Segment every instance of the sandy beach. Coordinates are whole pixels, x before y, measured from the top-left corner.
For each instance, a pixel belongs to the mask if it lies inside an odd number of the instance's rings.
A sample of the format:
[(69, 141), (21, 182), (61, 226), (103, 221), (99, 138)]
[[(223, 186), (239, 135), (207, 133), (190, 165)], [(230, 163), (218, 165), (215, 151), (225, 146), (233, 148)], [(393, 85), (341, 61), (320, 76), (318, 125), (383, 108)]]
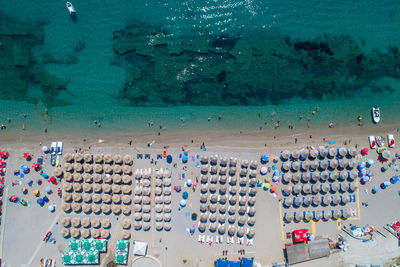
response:
[[(357, 203), (352, 204), (357, 210), (357, 216), (351, 220), (337, 220), (285, 223), (282, 219), (282, 212), (288, 211), (282, 205), (281, 183), (277, 183), (278, 188), (276, 197), (268, 191), (257, 188), (255, 208), (255, 219), (253, 245), (226, 244), (227, 233), (223, 244), (202, 244), (198, 242), (199, 234), (217, 237), (218, 233), (211, 233), (207, 230), (200, 234), (197, 228), (200, 220), (192, 221), (190, 214), (195, 213), (200, 214), (200, 183), (195, 192), (184, 184), (189, 179), (195, 180), (201, 177), (200, 168), (196, 167), (197, 157), (218, 155), (219, 160), (224, 157), (258, 162), (260, 168), (260, 157), (265, 154), (278, 156), (283, 149), (291, 151), (309, 146), (326, 146), (331, 141), (336, 141), (330, 147), (353, 146), (358, 145), (358, 151), (363, 147), (368, 147), (368, 135), (383, 135), (397, 132), (397, 127), (376, 127), (376, 129), (353, 128), (349, 129), (330, 129), (299, 133), (295, 135), (290, 130), (267, 134), (253, 133), (227, 133), (173, 134), (132, 136), (128, 135), (80, 136), (65, 136), (59, 135), (31, 136), (25, 132), (15, 136), (4, 136), (1, 142), (1, 150), (9, 150), (10, 156), (7, 160), (7, 172), (5, 178), (5, 191), (8, 197), (15, 194), (28, 202), (30, 207), (25, 207), (20, 204), (7, 202), (7, 211), (3, 210), (3, 222), (5, 226), (3, 240), (3, 261), (6, 266), (38, 266), (40, 258), (54, 258), (58, 266), (62, 266), (61, 253), (68, 250), (68, 239), (63, 238), (60, 233), (62, 229), (61, 220), (66, 217), (75, 218), (110, 219), (111, 225), (108, 252), (101, 255), (101, 264), (114, 257), (116, 240), (122, 238), (122, 223), (125, 218), (134, 221), (134, 212), (128, 216), (121, 214), (100, 215), (79, 213), (66, 214), (61, 208), (62, 200), (57, 194), (57, 190), (62, 187), (62, 181), (58, 185), (50, 184), (45, 180), (40, 186), (34, 182), (32, 187), (27, 185), (28, 180), (36, 181), (40, 174), (32, 170), (23, 179), (13, 175), (13, 171), (23, 165), (30, 165), (40, 156), (44, 156), (44, 171), (52, 176), (54, 168), (50, 166), (50, 157), (41, 152), (42, 145), (49, 145), (52, 140), (64, 140), (64, 153), (75, 153), (75, 149), (81, 148), (91, 154), (133, 155), (132, 178), (136, 169), (151, 168), (154, 173), (162, 168), (171, 168), (172, 187), (181, 185), (182, 191), (178, 193), (172, 190), (171, 231), (157, 231), (154, 226), (155, 221), (153, 216), (151, 222), (153, 227), (149, 231), (130, 229), (130, 241), (137, 240), (147, 242), (149, 246), (148, 254), (163, 266), (213, 266), (214, 261), (222, 256), (235, 261), (240, 257), (252, 257), (263, 266), (267, 266), (284, 261), (283, 249), (285, 243), (292, 242), (284, 235), (296, 229), (305, 228), (314, 233), (317, 238), (326, 237), (336, 241), (339, 233), (351, 244), (346, 252), (335, 253), (329, 257), (301, 264), (297, 266), (320, 266), (325, 263), (331, 266), (352, 266), (356, 264), (384, 264), (399, 256), (396, 239), (381, 227), (398, 219), (395, 211), (398, 204), (398, 185), (393, 185), (372, 195), (371, 189), (394, 175), (395, 171), (391, 168), (383, 173), (379, 170), (383, 165), (377, 161), (377, 154), (372, 149), (367, 156), (360, 156), (359, 161), (365, 161), (370, 158), (376, 162), (370, 169), (374, 174), (373, 180), (365, 185), (359, 185), (357, 192)], [(362, 226), (370, 224), (387, 236), (385, 237), (375, 234), (373, 241), (366, 243), (351, 238), (339, 228), (340, 224), (350, 223)], [(151, 164), (149, 159), (137, 159), (136, 154), (150, 154), (150, 158), (156, 160), (156, 154), (162, 154), (165, 149), (173, 158), (175, 165), (166, 163), (165, 159), (158, 160), (156, 164)], [(45, 195), (44, 187), (50, 187), (53, 193), (49, 197), (49, 204), (42, 207), (36, 204), (37, 198), (33, 194), (34, 189), (39, 189)], [(41, 242), (47, 231), (52, 231), (56, 244)], [(188, 150), (189, 161), (184, 165), (178, 155), (183, 153), (182, 146)], [(186, 207), (178, 207), (184, 191), (189, 193)], [(22, 157), (24, 152), (32, 153), (32, 162), (28, 162)], [(51, 213), (47, 208), (50, 203), (56, 206), (55, 212)], [(130, 251), (128, 265), (136, 259)], [(270, 162), (265, 166), (275, 165), (280, 168), (282, 162), (274, 163)], [(29, 190), (25, 196), (21, 191), (22, 186)], [(207, 151), (199, 150), (204, 141)], [(189, 232), (190, 226), (196, 229), (192, 236)], [(393, 158), (398, 149), (390, 149)], [(245, 249), (245, 255), (238, 254), (240, 249)], [(227, 256), (222, 255), (222, 250), (228, 250)], [(22, 185), (11, 185), (17, 181), (21, 181)], [(368, 202), (367, 208), (359, 203)], [(98, 143), (98, 139), (103, 139), (105, 143)], [(150, 148), (146, 145), (155, 140)], [(262, 179), (258, 171), (257, 180)], [(133, 140), (132, 145), (127, 144), (129, 140)], [(61, 158), (60, 165), (65, 163)], [(181, 179), (183, 172), (186, 177)], [(23, 255), (17, 251), (24, 251)]]

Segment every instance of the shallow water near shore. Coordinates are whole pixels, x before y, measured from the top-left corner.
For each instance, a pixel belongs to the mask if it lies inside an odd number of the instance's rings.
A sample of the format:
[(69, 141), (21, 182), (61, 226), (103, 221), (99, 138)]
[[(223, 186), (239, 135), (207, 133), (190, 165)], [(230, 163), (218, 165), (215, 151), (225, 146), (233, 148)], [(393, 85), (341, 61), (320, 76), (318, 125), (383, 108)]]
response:
[[(327, 90), (318, 98), (309, 97), (309, 92), (297, 91), (295, 96), (285, 88), (270, 90), (257, 89), (257, 95), (232, 106), (226, 99), (215, 103), (211, 100), (205, 105), (186, 105), (182, 103), (161, 105), (156, 101), (152, 104), (151, 99), (139, 108), (135, 102), (120, 98), (126, 81), (126, 67), (116, 63), (117, 54), (113, 50), (113, 32), (123, 29), (134, 21), (156, 26), (161, 24), (170, 36), (191, 39), (192, 33), (209, 38), (222, 35), (239, 36), (252, 31), (268, 32), (292, 39), (311, 42), (324, 39), (324, 35), (339, 39), (345, 34), (365, 51), (379, 50), (386, 55), (388, 46), (400, 47), (400, 37), (394, 34), (400, 23), (400, 4), (387, 1), (368, 1), (349, 3), (345, 1), (323, 2), (313, 1), (309, 2), (283, 3), (279, 1), (232, 1), (140, 2), (124, 1), (99, 3), (94, 1), (73, 1), (78, 13), (78, 20), (74, 23), (67, 12), (64, 2), (34, 3), (30, 1), (2, 2), (2, 13), (19, 21), (44, 21), (44, 42), (33, 47), (33, 55), (42, 63), (45, 54), (53, 56), (57, 59), (45, 57), (53, 63), (43, 63), (44, 68), (62, 81), (69, 81), (65, 89), (50, 97), (35, 85), (31, 85), (18, 101), (2, 99), (0, 120), (5, 123), (6, 118), (12, 119), (6, 132), (19, 131), (23, 122), (27, 130), (38, 132), (45, 128), (53, 132), (89, 133), (99, 131), (93, 121), (102, 122), (102, 131), (110, 132), (133, 131), (137, 133), (172, 131), (258, 131), (273, 130), (276, 123), (280, 119), (280, 128), (286, 128), (292, 123), (295, 129), (307, 129), (307, 117), (311, 127), (326, 127), (331, 121), (340, 127), (357, 125), (356, 117), (363, 114), (365, 124), (372, 124), (370, 118), (370, 107), (380, 105), (382, 113), (382, 124), (395, 122), (400, 89), (396, 72), (387, 75), (381, 74), (373, 80), (364, 79), (366, 83), (353, 91), (346, 88)], [(215, 91), (214, 83), (203, 83), (201, 90), (208, 92), (200, 97), (206, 98)], [(277, 77), (297, 80), (302, 75), (294, 71)], [(254, 90), (243, 86), (243, 90), (253, 95)], [(267, 74), (255, 72), (255, 76), (260, 75), (260, 80)], [(343, 90), (348, 92), (342, 94), (333, 90)], [(317, 106), (320, 111), (311, 115)], [(69, 60), (72, 53), (77, 60)], [(382, 72), (378, 65), (375, 72)], [(24, 113), (28, 114), (27, 118), (21, 118)], [(396, 62), (391, 69), (396, 71)], [(151, 120), (154, 126), (147, 126)], [(180, 89), (185, 93), (185, 86)], [(145, 77), (138, 82), (146, 81)], [(218, 120), (218, 114), (223, 118)]]

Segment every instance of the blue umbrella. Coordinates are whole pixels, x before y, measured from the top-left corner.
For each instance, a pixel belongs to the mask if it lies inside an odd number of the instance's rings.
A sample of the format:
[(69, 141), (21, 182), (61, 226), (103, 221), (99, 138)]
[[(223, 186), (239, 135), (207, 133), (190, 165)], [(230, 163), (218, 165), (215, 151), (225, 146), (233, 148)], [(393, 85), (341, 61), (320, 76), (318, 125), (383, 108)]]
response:
[(187, 199), (189, 195), (188, 192), (185, 191), (185, 193), (184, 191), (182, 195), (183, 199)]
[(181, 207), (185, 207), (186, 205), (186, 201), (183, 199), (180, 200), (180, 205)]
[(279, 176), (280, 175), (280, 171), (279, 170), (275, 170), (274, 172), (274, 176)]
[(167, 155), (166, 159), (168, 164), (171, 164), (172, 162), (172, 156), (171, 155)]
[(261, 163), (266, 164), (264, 163), (268, 163), (269, 159), (266, 155), (263, 155), (261, 158)]
[(52, 205), (48, 207), (48, 209), (50, 212), (54, 212), (55, 210), (54, 205), (53, 207)]
[(188, 156), (187, 155), (183, 155), (182, 157), (182, 161), (183, 163), (187, 163), (188, 159)]
[(195, 232), (195, 228), (194, 227), (190, 227), (189, 231), (190, 229), (190, 233), (194, 233)]
[(37, 204), (40, 204), (38, 205), (43, 206), (44, 202), (45, 201), (41, 198), (38, 198), (37, 200)]
[(277, 182), (279, 178), (278, 176), (273, 176), (272, 178), (273, 182)]
[(37, 178), (36, 181), (37, 184), (40, 185), (42, 184), (42, 180), (39, 178)]
[(386, 187), (390, 186), (390, 182), (387, 180), (386, 180), (383, 182)]
[(374, 194), (378, 192), (380, 190), (379, 187), (375, 186), (372, 190), (372, 191)]
[(49, 200), (46, 195), (45, 197), (44, 195), (43, 200), (46, 202), (50, 201)]
[(43, 178), (47, 179), (48, 178), (48, 174), (46, 173), (44, 173), (42, 174)]
[(375, 162), (371, 159), (368, 159), (366, 165), (367, 167), (371, 167), (374, 163)]
[(390, 180), (391, 183), (394, 184), (399, 181), (399, 177), (397, 176), (393, 176)]
[(359, 169), (362, 169), (366, 167), (366, 163), (364, 162), (360, 162)]
[(48, 187), (46, 187), (45, 190), (47, 194), (51, 194), (52, 192), (52, 190)]

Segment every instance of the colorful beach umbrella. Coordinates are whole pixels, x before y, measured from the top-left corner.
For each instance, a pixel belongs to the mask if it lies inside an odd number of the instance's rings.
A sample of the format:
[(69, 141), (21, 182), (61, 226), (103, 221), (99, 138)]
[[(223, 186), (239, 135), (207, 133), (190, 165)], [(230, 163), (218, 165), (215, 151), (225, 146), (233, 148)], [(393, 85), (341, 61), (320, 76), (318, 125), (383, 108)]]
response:
[(180, 200), (180, 205), (181, 207), (185, 207), (186, 205), (186, 201), (183, 199)]
[(189, 195), (189, 193), (185, 191), (185, 193), (184, 191), (182, 195), (183, 199), (187, 199)]

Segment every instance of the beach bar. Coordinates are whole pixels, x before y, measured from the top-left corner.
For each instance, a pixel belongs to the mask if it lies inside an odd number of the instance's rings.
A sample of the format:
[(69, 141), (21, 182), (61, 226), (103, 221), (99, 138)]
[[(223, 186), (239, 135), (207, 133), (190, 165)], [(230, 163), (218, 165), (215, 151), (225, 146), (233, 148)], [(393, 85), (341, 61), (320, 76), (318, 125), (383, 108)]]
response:
[(302, 243), (293, 245), (289, 245), (285, 247), (284, 252), (286, 263), (289, 265), (295, 264), (312, 260), (316, 259), (330, 255), (330, 249), (328, 239), (320, 239), (311, 241), (307, 243)]

